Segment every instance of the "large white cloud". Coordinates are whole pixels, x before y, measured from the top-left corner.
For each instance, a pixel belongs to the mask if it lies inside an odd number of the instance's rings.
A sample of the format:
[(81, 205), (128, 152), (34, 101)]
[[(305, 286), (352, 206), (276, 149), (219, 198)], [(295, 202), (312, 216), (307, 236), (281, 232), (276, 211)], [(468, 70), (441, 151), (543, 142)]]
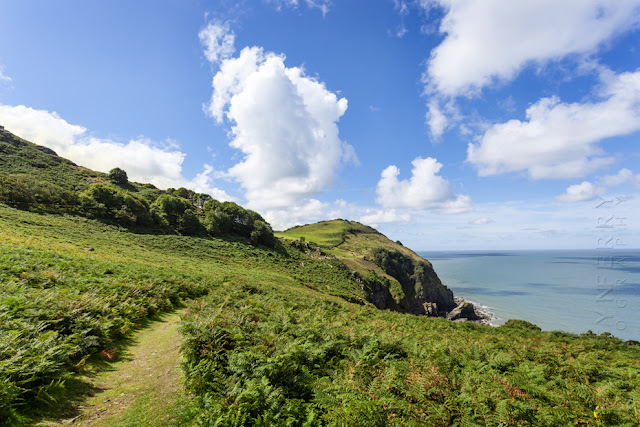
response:
[(448, 181), (437, 174), (443, 166), (436, 159), (428, 157), (426, 158), (417, 158), (412, 161), (412, 177), (407, 180), (398, 180), (400, 170), (394, 165), (388, 166), (382, 173), (376, 189), (378, 195), (376, 202), (386, 208), (393, 208), (438, 210), (444, 213), (458, 213), (470, 210), (472, 206), (470, 198), (465, 195), (455, 195)]
[(52, 149), (62, 156), (91, 169), (106, 172), (115, 167), (119, 167), (125, 170), (132, 181), (149, 182), (161, 188), (184, 186), (205, 193), (222, 200), (233, 200), (230, 196), (223, 191), (213, 186), (212, 167), (205, 165), (204, 171), (191, 180), (185, 178), (182, 174), (182, 164), (185, 154), (170, 146), (163, 146), (146, 139), (132, 140), (126, 143), (86, 136), (86, 128), (68, 123), (55, 112), (34, 109), (23, 105), (16, 106), (0, 105), (0, 123), (13, 133), (25, 139)]
[(260, 47), (246, 47), (235, 57), (222, 61), (219, 72), (213, 77), (213, 94), (206, 110), (220, 123), (226, 117), (232, 127), (230, 145), (244, 153), (244, 159), (229, 169), (228, 174), (242, 184), (250, 208), (263, 211), (297, 205), (306, 198), (319, 194), (331, 184), (338, 170), (345, 161), (356, 160), (353, 148), (339, 139), (337, 122), (347, 109), (347, 100), (337, 96), (326, 89), (325, 84), (305, 74), (300, 68), (284, 66), (284, 56), (266, 53)]
[(499, 80), (511, 80), (528, 64), (542, 64), (574, 54), (588, 54), (594, 52), (605, 42), (640, 23), (640, 0), (564, 0), (559, 2), (554, 0), (521, 0), (515, 1), (493, 0), (422, 0), (424, 7), (440, 6), (446, 11), (440, 25), (440, 32), (446, 35), (444, 39), (432, 52), (424, 79), (431, 91), (448, 96), (470, 95)]
[(470, 143), (467, 152), (467, 160), (476, 166), (480, 176), (494, 175), (525, 170), (532, 179), (551, 178), (572, 178), (584, 176), (612, 163), (613, 159), (606, 156), (597, 143), (606, 138), (624, 135), (640, 130), (640, 70), (609, 77), (603, 84), (600, 102), (563, 103), (557, 97), (543, 98), (526, 110), (527, 121), (513, 120), (495, 125), (488, 130), (477, 144)]

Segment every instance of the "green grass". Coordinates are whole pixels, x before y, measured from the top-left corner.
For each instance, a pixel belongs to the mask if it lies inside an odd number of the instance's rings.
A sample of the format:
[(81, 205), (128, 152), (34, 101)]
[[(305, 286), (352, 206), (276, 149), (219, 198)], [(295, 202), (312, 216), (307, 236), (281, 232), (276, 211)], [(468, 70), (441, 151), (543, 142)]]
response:
[(366, 300), (371, 302), (379, 308), (426, 315), (425, 303), (436, 303), (436, 310), (441, 316), (453, 309), (455, 305), (452, 292), (443, 285), (429, 262), (398, 242), (393, 242), (374, 229), (356, 222), (339, 219), (296, 227), (276, 235), (313, 254), (313, 246), (317, 245), (345, 266), (362, 284)]
[(67, 190), (83, 190), (92, 182), (103, 182), (105, 175), (74, 164), (70, 161), (48, 153), (41, 147), (20, 138), (5, 130), (0, 130), (0, 172), (11, 175), (20, 174), (27, 174), (56, 185)]
[[(2, 255), (3, 313), (0, 343), (23, 333), (25, 349), (48, 345), (70, 351), (83, 346), (88, 354), (102, 350), (145, 314), (171, 308), (187, 297), (207, 290), (209, 295), (190, 304), (182, 327), (184, 367), (193, 401), (180, 406), (197, 423), (227, 425), (394, 425), (597, 425), (637, 425), (639, 421), (640, 348), (603, 336), (540, 332), (521, 321), (495, 328), (378, 310), (369, 305), (348, 303), (362, 291), (335, 259), (321, 256), (316, 250), (296, 250), (286, 245), (286, 253), (254, 247), (241, 242), (170, 235), (134, 234), (123, 229), (74, 216), (37, 214), (0, 206), (0, 246)], [(51, 351), (38, 360), (9, 364), (6, 351), (2, 360), (4, 385), (14, 369), (39, 368), (40, 379), (30, 382), (38, 386), (12, 403), (13, 418), (29, 417), (28, 401), (47, 403), (46, 393), (59, 399), (63, 390), (46, 389), (58, 379), (66, 379), (69, 367), (81, 358), (81, 352), (59, 357)], [(135, 402), (121, 421), (123, 426), (143, 412), (167, 410), (163, 402), (155, 400)], [(78, 325), (75, 336), (58, 329), (60, 313), (67, 315), (66, 324)], [(26, 331), (40, 324), (57, 335), (56, 340)], [(76, 320), (65, 303), (80, 307)], [(148, 294), (131, 299), (139, 288)], [(600, 422), (593, 417), (597, 406)]]
[[(445, 292), (428, 262), (369, 227), (342, 219), (298, 227), (279, 234), (281, 242), (270, 248), (250, 244), (251, 238), (238, 234), (215, 238), (200, 230), (197, 237), (184, 236), (154, 220), (154, 227), (120, 227), (131, 223), (136, 203), (101, 221), (88, 218), (79, 193), (105, 175), (80, 168), (4, 131), (0, 133), (0, 186), (9, 201), (21, 198), (13, 184), (29, 187), (36, 204), (20, 210), (0, 204), (0, 425), (30, 425), (43, 417), (52, 422), (92, 402), (88, 395), (99, 391), (83, 375), (116, 379), (138, 368), (122, 364), (104, 364), (98, 355), (118, 350), (146, 357), (145, 349), (168, 342), (172, 334), (153, 335), (153, 327), (145, 329), (149, 319), (185, 306), (185, 319), (181, 324), (184, 391), (154, 394), (161, 383), (137, 381), (136, 390), (147, 390), (104, 423), (122, 425), (181, 425), (397, 426), (613, 425), (638, 426), (640, 419), (640, 345), (604, 335), (543, 332), (525, 321), (511, 321), (499, 328), (376, 309), (372, 301), (379, 307), (409, 311), (412, 302), (422, 303), (427, 292)], [(161, 191), (131, 183), (119, 195), (153, 200)], [(175, 352), (152, 369), (162, 370), (178, 361)], [(72, 210), (45, 201), (68, 199), (76, 202)], [(120, 382), (116, 389), (125, 390), (129, 385)], [(249, 212), (230, 205), (231, 211)], [(230, 214), (220, 220), (235, 221)]]

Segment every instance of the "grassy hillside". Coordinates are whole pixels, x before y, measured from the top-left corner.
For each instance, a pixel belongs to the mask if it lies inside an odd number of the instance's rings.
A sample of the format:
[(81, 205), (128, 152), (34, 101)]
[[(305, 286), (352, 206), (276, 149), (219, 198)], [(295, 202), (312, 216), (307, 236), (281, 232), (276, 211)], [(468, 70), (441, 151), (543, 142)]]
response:
[(455, 307), (453, 293), (441, 283), (431, 264), (398, 242), (393, 242), (373, 228), (353, 221), (339, 219), (295, 227), (276, 235), (294, 245), (308, 247), (312, 243), (333, 256), (350, 269), (354, 277), (363, 284), (365, 298), (379, 308), (418, 314), (435, 315), (445, 315)]
[[(164, 225), (129, 227), (112, 218), (100, 218), (76, 211), (28, 206), (15, 207), (0, 203), (0, 425), (30, 425), (51, 406), (83, 405), (69, 397), (68, 384), (78, 380), (75, 373), (95, 364), (102, 354), (116, 354), (122, 337), (128, 337), (146, 317), (182, 306), (186, 311), (180, 326), (185, 387), (192, 399), (183, 403), (184, 424), (203, 425), (371, 426), (528, 425), (638, 425), (640, 421), (640, 346), (604, 335), (545, 332), (524, 321), (511, 321), (499, 328), (378, 309), (368, 301), (367, 284), (396, 280), (400, 293), (430, 264), (371, 229), (353, 222), (335, 221), (289, 230), (270, 248), (240, 234), (217, 236), (204, 232), (191, 237)], [(414, 273), (395, 279), (398, 265)], [(0, 170), (8, 178), (16, 171)], [(163, 400), (152, 403), (162, 408)]]
[[(64, 400), (63, 381), (85, 356), (114, 348), (116, 338), (127, 334), (142, 317), (186, 301), (190, 307), (183, 323), (186, 386), (193, 395), (194, 419), (203, 424), (338, 425), (517, 425), (567, 425), (581, 422), (593, 425), (638, 425), (640, 349), (611, 337), (542, 332), (526, 322), (511, 322), (500, 328), (450, 322), (442, 319), (376, 310), (371, 306), (354, 304), (320, 291), (335, 269), (296, 250), (286, 253), (236, 242), (171, 235), (136, 234), (92, 220), (65, 215), (43, 215), (0, 206), (2, 270), (0, 374), (3, 386), (3, 418), (24, 416), (35, 401)], [(305, 267), (314, 272), (302, 280)]]

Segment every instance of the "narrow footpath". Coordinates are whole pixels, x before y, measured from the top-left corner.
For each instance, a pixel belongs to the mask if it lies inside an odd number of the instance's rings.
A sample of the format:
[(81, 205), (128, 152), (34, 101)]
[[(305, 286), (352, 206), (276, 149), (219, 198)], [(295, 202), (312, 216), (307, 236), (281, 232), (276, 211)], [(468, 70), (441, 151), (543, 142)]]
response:
[(173, 312), (162, 316), (148, 327), (137, 331), (132, 344), (121, 354), (116, 353), (117, 360), (109, 371), (99, 373), (91, 382), (97, 391), (81, 405), (79, 416), (53, 423), (43, 423), (39, 425), (108, 426), (167, 426), (188, 424), (189, 415), (187, 412), (188, 402), (182, 387), (182, 373), (180, 367), (180, 335), (178, 331), (178, 324), (181, 312)]

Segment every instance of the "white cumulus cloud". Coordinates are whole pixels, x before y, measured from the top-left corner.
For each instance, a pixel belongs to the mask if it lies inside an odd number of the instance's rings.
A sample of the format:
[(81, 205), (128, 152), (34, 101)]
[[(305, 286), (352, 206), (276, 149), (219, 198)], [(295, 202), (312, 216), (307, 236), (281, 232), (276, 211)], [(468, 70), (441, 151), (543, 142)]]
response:
[(279, 231), (283, 231), (296, 225), (301, 225), (315, 222), (326, 219), (326, 212), (329, 204), (312, 198), (308, 198), (300, 201), (285, 208), (269, 209), (261, 212), (266, 221), (269, 222), (273, 229)]
[(235, 44), (235, 34), (230, 31), (228, 22), (223, 24), (214, 22), (210, 22), (205, 28), (200, 31), (199, 38), (202, 44), (205, 48), (204, 53), (208, 61), (215, 64), (232, 56), (235, 51), (234, 42)]
[(232, 200), (231, 196), (213, 186), (212, 167), (205, 165), (204, 171), (192, 180), (186, 179), (182, 174), (182, 164), (185, 154), (170, 146), (164, 146), (146, 139), (131, 140), (125, 143), (88, 136), (86, 128), (68, 123), (55, 112), (34, 109), (23, 105), (16, 106), (0, 105), (0, 122), (11, 132), (25, 139), (52, 149), (58, 154), (75, 162), (80, 165), (99, 171), (106, 172), (115, 167), (119, 167), (125, 170), (132, 181), (149, 182), (161, 188), (184, 186), (205, 193), (222, 200)]
[(612, 175), (608, 175), (598, 178), (595, 185), (587, 181), (583, 181), (582, 183), (569, 186), (565, 193), (556, 197), (556, 200), (563, 202), (578, 202), (587, 200), (591, 200), (599, 196), (603, 195), (612, 188), (627, 185), (640, 190), (640, 174), (634, 174), (628, 169), (624, 168)]
[(426, 121), (429, 128), (432, 136), (436, 139), (440, 137), (444, 132), (448, 124), (448, 118), (442, 112), (436, 100), (432, 99), (428, 106), (428, 111), (426, 115)]
[(406, 224), (411, 221), (411, 217), (409, 213), (405, 212), (399, 212), (395, 209), (365, 209), (364, 213), (359, 217), (358, 221), (362, 223), (376, 228), (383, 224), (389, 223), (402, 224)]
[(634, 174), (629, 169), (623, 168), (617, 173), (613, 175), (608, 175), (604, 176), (601, 180), (601, 184), (606, 187), (615, 187), (623, 185), (630, 185), (636, 189), (640, 189), (640, 174)]
[(431, 209), (440, 211), (444, 213), (458, 213), (470, 210), (472, 205), (469, 197), (465, 195), (455, 195), (448, 181), (437, 174), (443, 166), (436, 159), (428, 157), (426, 158), (417, 158), (412, 161), (412, 175), (410, 179), (404, 180), (398, 180), (400, 170), (394, 165), (388, 166), (382, 173), (376, 189), (378, 195), (376, 202), (386, 208), (425, 209)]
[(325, 84), (305, 74), (301, 68), (285, 66), (285, 56), (263, 51), (260, 47), (246, 47), (235, 57), (224, 60), (213, 80), (213, 94), (206, 111), (220, 123), (226, 118), (231, 125), (231, 146), (243, 153), (244, 159), (229, 169), (228, 175), (238, 181), (244, 189), (249, 208), (263, 211), (298, 205), (308, 198), (319, 194), (331, 184), (339, 168), (347, 161), (357, 162), (354, 148), (339, 139), (337, 122), (347, 109), (347, 100), (327, 90)]
[(471, 95), (478, 92), (481, 88), (501, 80), (511, 80), (528, 64), (540, 64), (564, 58), (568, 55), (593, 53), (604, 43), (621, 33), (637, 26), (640, 21), (640, 0), (564, 0), (560, 2), (553, 0), (521, 0), (515, 1), (493, 0), (422, 0), (422, 5), (427, 8), (435, 6), (443, 8), (445, 13), (440, 25), (440, 32), (446, 35), (444, 39), (431, 53), (424, 80), (431, 90), (447, 96)]
[(563, 103), (557, 97), (543, 98), (526, 110), (527, 121), (513, 120), (495, 125), (488, 130), (477, 144), (468, 144), (467, 160), (475, 166), (481, 176), (496, 175), (509, 172), (526, 171), (531, 179), (552, 178), (572, 178), (584, 176), (613, 162), (613, 158), (607, 157), (597, 143), (604, 139), (628, 134), (640, 130), (640, 71), (624, 73), (606, 78), (600, 95), (602, 99), (598, 102)]
[(602, 194), (602, 189), (595, 186), (590, 182), (584, 180), (582, 183), (574, 185), (569, 186), (564, 194), (556, 197), (556, 200), (569, 203), (574, 202), (585, 201), (592, 200), (600, 194)]

